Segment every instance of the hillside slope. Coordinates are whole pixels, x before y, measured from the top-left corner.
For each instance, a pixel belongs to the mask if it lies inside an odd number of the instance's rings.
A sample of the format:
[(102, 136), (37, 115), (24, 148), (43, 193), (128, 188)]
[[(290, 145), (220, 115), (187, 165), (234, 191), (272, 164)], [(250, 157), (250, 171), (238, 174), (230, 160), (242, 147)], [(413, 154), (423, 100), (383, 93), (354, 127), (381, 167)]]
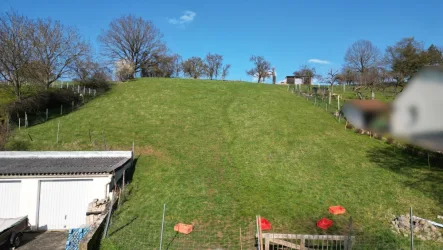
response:
[[(111, 228), (111, 235), (104, 243), (103, 248), (130, 249), (152, 249), (158, 246), (158, 239), (163, 203), (167, 204), (167, 226), (182, 222), (205, 226), (210, 234), (218, 230), (233, 231), (237, 236), (240, 225), (249, 225), (257, 213), (270, 220), (276, 228), (284, 228), (296, 233), (323, 233), (315, 228), (315, 222), (323, 216), (328, 216), (327, 207), (341, 204), (349, 211), (345, 216), (333, 217), (335, 224), (328, 233), (347, 233), (348, 217), (353, 216), (354, 230), (375, 237), (390, 236), (389, 222), (395, 215), (407, 213), (411, 205), (419, 216), (434, 218), (443, 202), (440, 172), (427, 171), (427, 161), (405, 155), (382, 142), (347, 131), (322, 109), (309, 104), (303, 99), (287, 92), (285, 87), (268, 85), (199, 80), (155, 79), (141, 79), (136, 81), (118, 85), (109, 92), (68, 115), (25, 130), (17, 131), (13, 141), (20, 141), (31, 150), (103, 150), (102, 130), (109, 150), (130, 150), (133, 140), (136, 146), (136, 155), (140, 155), (128, 199), (114, 216)], [(58, 120), (61, 125), (59, 146), (55, 144)], [(32, 143), (28, 138), (28, 133), (33, 137)]]

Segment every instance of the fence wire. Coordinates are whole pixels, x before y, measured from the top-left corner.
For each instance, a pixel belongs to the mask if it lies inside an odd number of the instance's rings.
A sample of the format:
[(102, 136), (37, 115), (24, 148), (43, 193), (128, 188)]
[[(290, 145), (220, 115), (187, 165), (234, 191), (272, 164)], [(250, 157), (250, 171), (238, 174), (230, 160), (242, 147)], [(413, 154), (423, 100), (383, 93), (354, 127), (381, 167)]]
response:
[(3, 125), (8, 132), (17, 129), (24, 129), (28, 127), (43, 123), (49, 120), (57, 118), (70, 113), (74, 111), (85, 104), (94, 99), (106, 91), (102, 89), (97, 89), (87, 88), (83, 86), (70, 84), (65, 83), (65, 84), (59, 84), (53, 87), (56, 88), (61, 88), (71, 90), (74, 94), (79, 94), (81, 98), (80, 101), (75, 102), (73, 101), (69, 104), (62, 105), (55, 107), (43, 109), (39, 109), (30, 113), (22, 113), (4, 118)]

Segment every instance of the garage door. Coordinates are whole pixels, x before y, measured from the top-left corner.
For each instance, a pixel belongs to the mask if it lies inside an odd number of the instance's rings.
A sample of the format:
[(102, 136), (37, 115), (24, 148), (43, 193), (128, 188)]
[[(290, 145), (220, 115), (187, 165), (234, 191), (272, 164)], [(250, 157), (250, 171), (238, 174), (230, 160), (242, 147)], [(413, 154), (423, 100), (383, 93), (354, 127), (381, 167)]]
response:
[(92, 186), (92, 180), (59, 180), (57, 181), (41, 181), (40, 184), (39, 210), (38, 225), (39, 229), (44, 230), (64, 229), (77, 228), (86, 223), (86, 214), (88, 205), (92, 200), (90, 189)]
[(20, 195), (21, 185), (21, 181), (0, 181), (0, 218), (12, 218), (19, 217)]

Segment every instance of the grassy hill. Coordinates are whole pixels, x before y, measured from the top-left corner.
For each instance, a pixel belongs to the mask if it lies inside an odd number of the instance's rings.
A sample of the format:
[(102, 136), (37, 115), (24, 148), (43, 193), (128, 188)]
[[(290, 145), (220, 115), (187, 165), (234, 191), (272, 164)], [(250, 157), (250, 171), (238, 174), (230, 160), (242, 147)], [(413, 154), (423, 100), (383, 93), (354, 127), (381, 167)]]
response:
[[(348, 233), (348, 217), (353, 216), (353, 231), (377, 239), (394, 237), (390, 230), (390, 221), (397, 215), (407, 213), (412, 205), (416, 214), (422, 217), (433, 218), (440, 212), (443, 199), (441, 171), (428, 170), (426, 159), (411, 156), (380, 141), (348, 131), (325, 111), (290, 93), (282, 86), (201, 80), (155, 79), (142, 79), (118, 85), (109, 92), (68, 115), (25, 130), (17, 131), (8, 147), (19, 147), (31, 150), (103, 150), (102, 130), (109, 150), (130, 150), (134, 140), (138, 157), (134, 179), (130, 186), (128, 199), (116, 213), (113, 219), (109, 237), (101, 247), (108, 249), (156, 249), (158, 242), (163, 203), (167, 204), (166, 222), (167, 237), (173, 236), (172, 225), (178, 222), (195, 223), (207, 237), (214, 241), (237, 237), (240, 226), (245, 230), (258, 213), (267, 218), (278, 229), (296, 233), (324, 233), (315, 227), (315, 222), (323, 216), (332, 218), (335, 224), (327, 233)], [(327, 211), (328, 206), (340, 204), (348, 210), (345, 216), (330, 216)], [(61, 143), (55, 144), (58, 121), (61, 125)]]

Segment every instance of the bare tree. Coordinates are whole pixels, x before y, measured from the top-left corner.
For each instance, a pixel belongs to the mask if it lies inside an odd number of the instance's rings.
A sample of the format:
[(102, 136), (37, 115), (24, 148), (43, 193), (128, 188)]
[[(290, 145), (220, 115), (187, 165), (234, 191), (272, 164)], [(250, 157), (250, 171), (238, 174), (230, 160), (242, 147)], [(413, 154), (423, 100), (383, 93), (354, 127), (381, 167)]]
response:
[(174, 56), (174, 77), (178, 78), (179, 76), (180, 78), (180, 74), (183, 70), (182, 69), (182, 57), (180, 55), (176, 54)]
[(104, 50), (104, 54), (114, 61), (117, 61), (122, 59), (130, 61), (134, 66), (134, 72), (131, 77), (134, 78), (136, 73), (140, 71), (142, 64), (147, 65), (154, 64), (155, 60), (154, 55), (161, 55), (167, 52), (166, 46), (162, 40), (163, 35), (161, 33), (154, 25), (151, 21), (144, 20), (140, 17), (136, 17), (131, 15), (127, 15), (114, 20), (110, 24), (108, 30), (103, 32), (99, 37), (99, 40), (102, 44)]
[(182, 67), (183, 71), (184, 74), (195, 79), (197, 79), (204, 75), (207, 71), (206, 66), (203, 60), (199, 57), (191, 57), (182, 63)]
[(144, 77), (172, 77), (176, 71), (176, 58), (178, 55), (173, 54), (175, 55), (154, 55), (154, 59), (152, 63), (146, 64), (143, 63), (141, 69), (141, 76)]
[(111, 75), (112, 71), (108, 68), (90, 58), (91, 57), (87, 57), (76, 60), (73, 66), (71, 66), (71, 75), (74, 81), (81, 82), (85, 82), (90, 81), (94, 79), (99, 79), (103, 81), (109, 81), (113, 79)]
[(215, 77), (216, 79), (220, 73), (221, 67), (222, 69), (223, 60), (223, 56), (218, 54), (214, 54), (208, 53), (205, 58), (205, 62), (207, 66), (207, 75), (211, 80)]
[(25, 17), (13, 12), (7, 12), (0, 16), (0, 77), (5, 81), (13, 85), (17, 101), (21, 101), (21, 87), (26, 79), (26, 68), (30, 63), (32, 56), (33, 45), (31, 40), (33, 35), (33, 26), (31, 21)]
[(230, 64), (227, 64), (222, 67), (222, 72), (221, 76), (222, 80), (225, 80), (228, 74), (229, 74), (229, 70), (231, 66)]
[(271, 66), (270, 62), (266, 61), (264, 57), (262, 56), (256, 56), (254, 55), (250, 57), (250, 61), (254, 63), (254, 68), (253, 68), (245, 72), (249, 75), (257, 78), (257, 82), (260, 83), (260, 82), (264, 82), (267, 77), (269, 76), (269, 72), (271, 68)]
[(327, 73), (326, 79), (325, 77), (324, 82), (325, 82), (331, 86), (331, 91), (333, 94), (333, 86), (338, 80), (338, 75), (339, 77), (338, 70), (333, 71), (333, 69), (329, 69), (331, 70)]
[(369, 68), (378, 66), (380, 53), (377, 47), (373, 45), (371, 41), (365, 40), (359, 40), (355, 42), (348, 48), (344, 58), (346, 63), (348, 67), (356, 71), (361, 73), (365, 72)]
[(34, 80), (48, 88), (54, 82), (60, 78), (69, 74), (72, 70), (73, 66), (77, 60), (86, 56), (90, 51), (89, 45), (84, 42), (77, 31), (73, 28), (63, 26), (59, 21), (53, 21), (50, 19), (43, 20), (39, 18), (35, 23), (35, 31), (32, 39), (33, 47), (33, 55), (32, 59), (35, 65), (40, 66), (36, 69), (31, 67), (29, 70), (29, 74), (32, 78)]
[(70, 66), (71, 70), (71, 75), (75, 80), (80, 81), (84, 81), (86, 80), (97, 71), (99, 70), (100, 66), (97, 62), (94, 62), (92, 58), (88, 56), (83, 58), (78, 58), (74, 61), (73, 65)]
[(273, 84), (276, 84), (276, 74), (275, 67), (272, 67), (271, 71), (272, 81)]
[(314, 67), (310, 67), (307, 65), (301, 65), (299, 69), (294, 72), (293, 71), (294, 76), (295, 76), (302, 79), (303, 80), (303, 84), (305, 84), (309, 86), (309, 90), (311, 89), (312, 79), (318, 76), (316, 74), (316, 70)]
[(338, 81), (339, 81), (343, 84), (350, 85), (356, 82), (357, 78), (357, 76), (355, 72), (350, 68), (349, 67), (346, 67), (342, 68), (341, 72), (338, 77)]

